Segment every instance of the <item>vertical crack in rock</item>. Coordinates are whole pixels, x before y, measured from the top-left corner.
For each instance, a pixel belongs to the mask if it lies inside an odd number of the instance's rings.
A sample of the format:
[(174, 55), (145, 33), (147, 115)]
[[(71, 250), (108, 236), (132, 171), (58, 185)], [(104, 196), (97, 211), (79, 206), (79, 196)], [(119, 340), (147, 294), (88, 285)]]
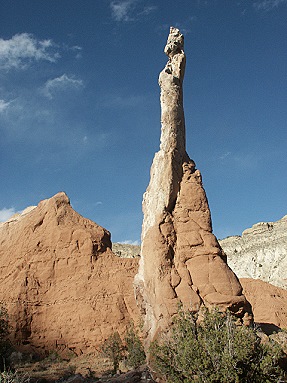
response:
[(246, 324), (252, 320), (251, 307), (242, 294), (242, 288), (238, 279), (226, 263), (226, 258), (216, 238), (212, 233), (212, 228), (210, 212), (200, 173), (186, 152), (185, 123), (183, 105), (183, 91), (182, 87), (185, 69), (184, 37), (178, 29), (171, 27), (164, 51), (168, 57), (168, 62), (158, 77), (161, 90), (161, 129), (160, 150), (155, 154), (150, 173), (150, 183), (143, 197), (143, 214), (141, 258), (138, 272), (134, 283), (137, 302), (144, 317), (144, 327), (147, 337), (147, 345), (152, 340), (158, 331), (166, 329), (169, 325), (172, 317), (177, 313), (179, 303), (183, 304), (184, 308), (198, 312), (202, 306), (211, 307), (215, 305), (223, 309), (228, 308)]

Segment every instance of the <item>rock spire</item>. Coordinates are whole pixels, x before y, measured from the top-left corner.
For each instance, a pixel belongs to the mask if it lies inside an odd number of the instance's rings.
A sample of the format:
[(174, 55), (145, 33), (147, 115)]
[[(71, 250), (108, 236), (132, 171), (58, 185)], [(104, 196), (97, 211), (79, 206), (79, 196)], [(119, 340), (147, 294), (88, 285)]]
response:
[(150, 173), (150, 183), (143, 197), (143, 214), (141, 257), (138, 273), (135, 278), (135, 292), (138, 304), (144, 317), (144, 325), (149, 343), (160, 329), (167, 328), (180, 303), (187, 309), (199, 311), (202, 306), (210, 307), (216, 305), (224, 309), (228, 308), (244, 322), (248, 323), (252, 318), (251, 309), (242, 292), (242, 287), (236, 276), (227, 265), (225, 256), (216, 238), (212, 233), (212, 228), (210, 212), (200, 173), (186, 152), (185, 123), (183, 105), (183, 82), (186, 59), (184, 51), (184, 38), (178, 29), (171, 27), (164, 51), (168, 57), (168, 62), (158, 77), (161, 91), (161, 131), (160, 150), (155, 154)]

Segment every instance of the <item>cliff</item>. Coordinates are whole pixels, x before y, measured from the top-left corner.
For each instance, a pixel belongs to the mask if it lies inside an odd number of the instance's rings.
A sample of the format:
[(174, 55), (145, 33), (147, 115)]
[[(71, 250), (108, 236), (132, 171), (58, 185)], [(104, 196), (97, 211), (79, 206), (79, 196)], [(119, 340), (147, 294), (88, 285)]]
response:
[(261, 222), (254, 225), (249, 229), (244, 230), (241, 236), (235, 236), (229, 237), (220, 241), (222, 247), (227, 255), (229, 265), (239, 278), (248, 278), (259, 279), (263, 281), (268, 282), (276, 286), (287, 289), (287, 276), (286, 272), (287, 268), (287, 216), (275, 222)]
[(139, 314), (134, 297), (132, 284), (138, 265), (138, 259), (121, 259), (114, 254), (111, 249), (110, 233), (95, 223), (83, 217), (73, 210), (65, 193), (58, 193), (54, 197), (40, 202), (38, 206), (27, 209), (21, 214), (0, 225), (0, 300), (7, 307), (12, 325), (11, 341), (21, 349), (40, 353), (49, 349), (61, 351), (69, 350), (79, 354), (96, 348), (110, 335), (115, 331), (124, 332), (131, 321), (138, 322)]

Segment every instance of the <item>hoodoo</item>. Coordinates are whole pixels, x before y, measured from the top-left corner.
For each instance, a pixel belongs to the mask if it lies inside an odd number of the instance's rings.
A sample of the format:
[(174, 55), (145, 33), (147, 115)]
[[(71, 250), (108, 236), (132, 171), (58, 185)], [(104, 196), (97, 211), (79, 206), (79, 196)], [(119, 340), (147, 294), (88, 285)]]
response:
[(135, 278), (135, 291), (138, 304), (144, 317), (144, 328), (147, 333), (147, 340), (151, 341), (157, 332), (168, 327), (173, 315), (177, 313), (179, 304), (183, 304), (184, 308), (198, 311), (202, 306), (209, 307), (216, 305), (223, 309), (229, 308), (243, 323), (249, 323), (252, 318), (250, 305), (242, 293), (242, 287), (237, 277), (227, 265), (225, 255), (212, 231), (211, 217), (207, 199), (202, 183), (200, 171), (196, 169), (194, 161), (190, 159), (186, 151), (185, 124), (183, 105), (183, 81), (185, 69), (184, 37), (178, 29), (171, 27), (164, 51), (168, 57), (168, 62), (158, 78), (161, 91), (161, 135), (160, 150), (155, 154), (150, 173), (150, 182), (143, 198), (143, 214), (141, 258), (138, 273)]

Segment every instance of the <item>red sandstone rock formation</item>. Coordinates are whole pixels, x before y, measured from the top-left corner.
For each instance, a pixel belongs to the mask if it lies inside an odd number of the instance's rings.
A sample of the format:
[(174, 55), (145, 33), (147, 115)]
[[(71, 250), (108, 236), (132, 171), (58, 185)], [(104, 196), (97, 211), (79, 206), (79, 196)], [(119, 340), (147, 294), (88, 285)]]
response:
[(51, 198), (40, 202), (38, 206), (30, 209), (0, 225), (0, 299), (8, 309), (12, 325), (12, 341), (22, 348), (31, 350), (56, 349), (60, 350), (69, 349), (79, 353), (87, 351), (97, 346), (114, 331), (124, 332), (131, 320), (138, 321), (139, 315), (134, 298), (132, 285), (138, 262), (136, 259), (122, 259), (114, 255), (111, 250), (110, 233), (90, 220), (84, 218), (72, 209), (67, 196), (62, 192)]
[(275, 286), (269, 283), (256, 279), (242, 278), (240, 281), (243, 287), (244, 294), (251, 304), (252, 306), (254, 317), (254, 321), (262, 326), (263, 331), (270, 333), (278, 328), (283, 328), (287, 329), (287, 292), (286, 290)]
[(236, 276), (227, 265), (225, 256), (216, 238), (212, 233), (210, 212), (200, 173), (195, 167), (195, 163), (189, 158), (185, 148), (185, 124), (184, 120), (182, 86), (185, 66), (185, 55), (183, 49), (183, 35), (175, 28), (171, 28), (165, 51), (169, 59), (167, 64), (159, 76), (159, 84), (161, 88), (161, 138), (160, 151), (156, 153), (152, 164), (150, 182), (143, 199), (144, 221), (143, 219), (141, 257), (139, 271), (135, 279), (135, 289), (138, 303), (145, 320), (145, 328), (148, 342), (152, 339), (158, 330), (167, 328), (173, 315), (178, 311), (178, 304), (182, 303), (186, 308), (198, 311), (202, 305), (208, 307), (216, 305), (224, 309), (228, 308), (245, 323), (249, 323), (252, 318), (250, 306), (242, 292), (242, 287)]

